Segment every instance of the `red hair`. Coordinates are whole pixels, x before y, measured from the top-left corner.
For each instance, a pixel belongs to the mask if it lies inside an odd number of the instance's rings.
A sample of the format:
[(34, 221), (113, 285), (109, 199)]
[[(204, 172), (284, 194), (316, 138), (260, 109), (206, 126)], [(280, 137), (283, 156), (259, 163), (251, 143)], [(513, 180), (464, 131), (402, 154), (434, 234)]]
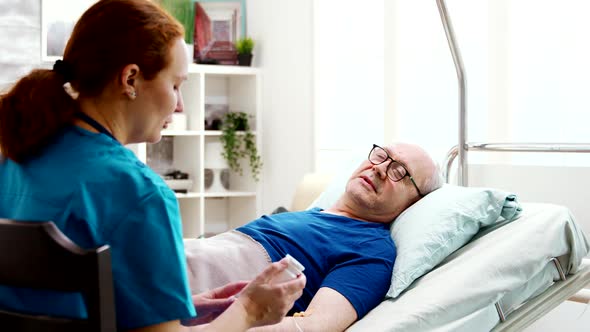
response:
[(31, 157), (42, 152), (43, 148), (65, 127), (72, 123), (75, 113), (79, 111), (77, 102), (64, 92), (63, 85), (68, 80), (81, 97), (98, 97), (108, 85), (116, 80), (121, 70), (128, 64), (137, 64), (145, 80), (151, 80), (170, 63), (170, 50), (175, 40), (184, 36), (184, 29), (180, 23), (157, 5), (148, 0), (101, 0), (88, 9), (81, 17), (75, 26), (64, 52), (63, 61), (68, 70), (58, 73), (52, 70), (37, 69), (21, 79), (6, 93), (0, 96), (0, 150), (4, 156), (18, 162), (22, 162)]

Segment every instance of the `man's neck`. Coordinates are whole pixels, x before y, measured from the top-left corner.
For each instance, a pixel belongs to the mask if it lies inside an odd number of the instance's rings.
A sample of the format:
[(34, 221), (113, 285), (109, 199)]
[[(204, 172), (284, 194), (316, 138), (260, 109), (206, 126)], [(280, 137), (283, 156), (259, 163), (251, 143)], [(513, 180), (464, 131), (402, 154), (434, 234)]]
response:
[(341, 198), (334, 204), (330, 207), (324, 210), (322, 212), (338, 215), (344, 216), (350, 218), (368, 222), (379, 223), (389, 223), (394, 219), (389, 216), (381, 216), (373, 214), (370, 208), (363, 207), (355, 205), (354, 203)]
[(372, 222), (371, 220), (368, 220), (361, 217), (350, 211), (348, 211), (344, 209), (339, 208), (335, 205), (333, 205), (333, 206), (327, 209), (322, 210), (321, 212), (336, 215), (343, 216), (348, 218), (355, 219), (363, 221)]

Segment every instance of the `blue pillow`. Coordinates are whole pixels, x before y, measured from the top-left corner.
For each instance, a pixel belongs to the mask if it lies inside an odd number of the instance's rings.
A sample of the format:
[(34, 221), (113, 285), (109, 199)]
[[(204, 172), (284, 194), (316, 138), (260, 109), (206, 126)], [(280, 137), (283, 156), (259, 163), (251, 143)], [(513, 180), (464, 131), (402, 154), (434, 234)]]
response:
[(482, 228), (503, 221), (510, 221), (516, 219), (520, 214), (522, 210), (515, 195), (500, 190), (489, 188), (469, 188), (450, 185), (445, 186), (431, 193), (408, 208), (394, 220), (391, 230), (391, 235), (395, 242), (397, 249), (397, 256), (395, 261), (391, 283), (387, 296), (394, 298), (398, 296), (415, 280), (428, 272), (448, 256), (468, 242)]

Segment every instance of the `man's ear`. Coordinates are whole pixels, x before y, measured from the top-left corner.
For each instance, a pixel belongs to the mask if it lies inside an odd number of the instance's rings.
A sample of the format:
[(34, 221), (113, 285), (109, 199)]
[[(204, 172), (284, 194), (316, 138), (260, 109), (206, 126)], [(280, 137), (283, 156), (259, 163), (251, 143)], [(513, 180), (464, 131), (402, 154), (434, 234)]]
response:
[(119, 83), (121, 87), (121, 93), (134, 98), (136, 94), (137, 89), (140, 76), (140, 71), (138, 65), (134, 64), (129, 64), (124, 67), (121, 72), (119, 79)]

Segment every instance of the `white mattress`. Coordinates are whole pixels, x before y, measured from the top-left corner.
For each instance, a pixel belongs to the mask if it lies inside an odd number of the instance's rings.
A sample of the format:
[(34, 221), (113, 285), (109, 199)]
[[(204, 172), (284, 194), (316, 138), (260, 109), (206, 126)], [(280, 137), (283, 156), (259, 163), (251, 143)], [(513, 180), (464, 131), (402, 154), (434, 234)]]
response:
[[(567, 208), (558, 205), (529, 203), (523, 205), (523, 215), (518, 219), (477, 238), (450, 256), (437, 268), (418, 280), (398, 298), (386, 300), (349, 328), (349, 331), (470, 331), (490, 331), (500, 322), (495, 305), (497, 301), (510, 319), (510, 313), (515, 310), (527, 299), (537, 295), (551, 286), (560, 277), (550, 259), (557, 256), (566, 274), (579, 272), (582, 259), (589, 251), (588, 241)], [(584, 273), (580, 282), (566, 289), (570, 293), (583, 287), (590, 274)]]

